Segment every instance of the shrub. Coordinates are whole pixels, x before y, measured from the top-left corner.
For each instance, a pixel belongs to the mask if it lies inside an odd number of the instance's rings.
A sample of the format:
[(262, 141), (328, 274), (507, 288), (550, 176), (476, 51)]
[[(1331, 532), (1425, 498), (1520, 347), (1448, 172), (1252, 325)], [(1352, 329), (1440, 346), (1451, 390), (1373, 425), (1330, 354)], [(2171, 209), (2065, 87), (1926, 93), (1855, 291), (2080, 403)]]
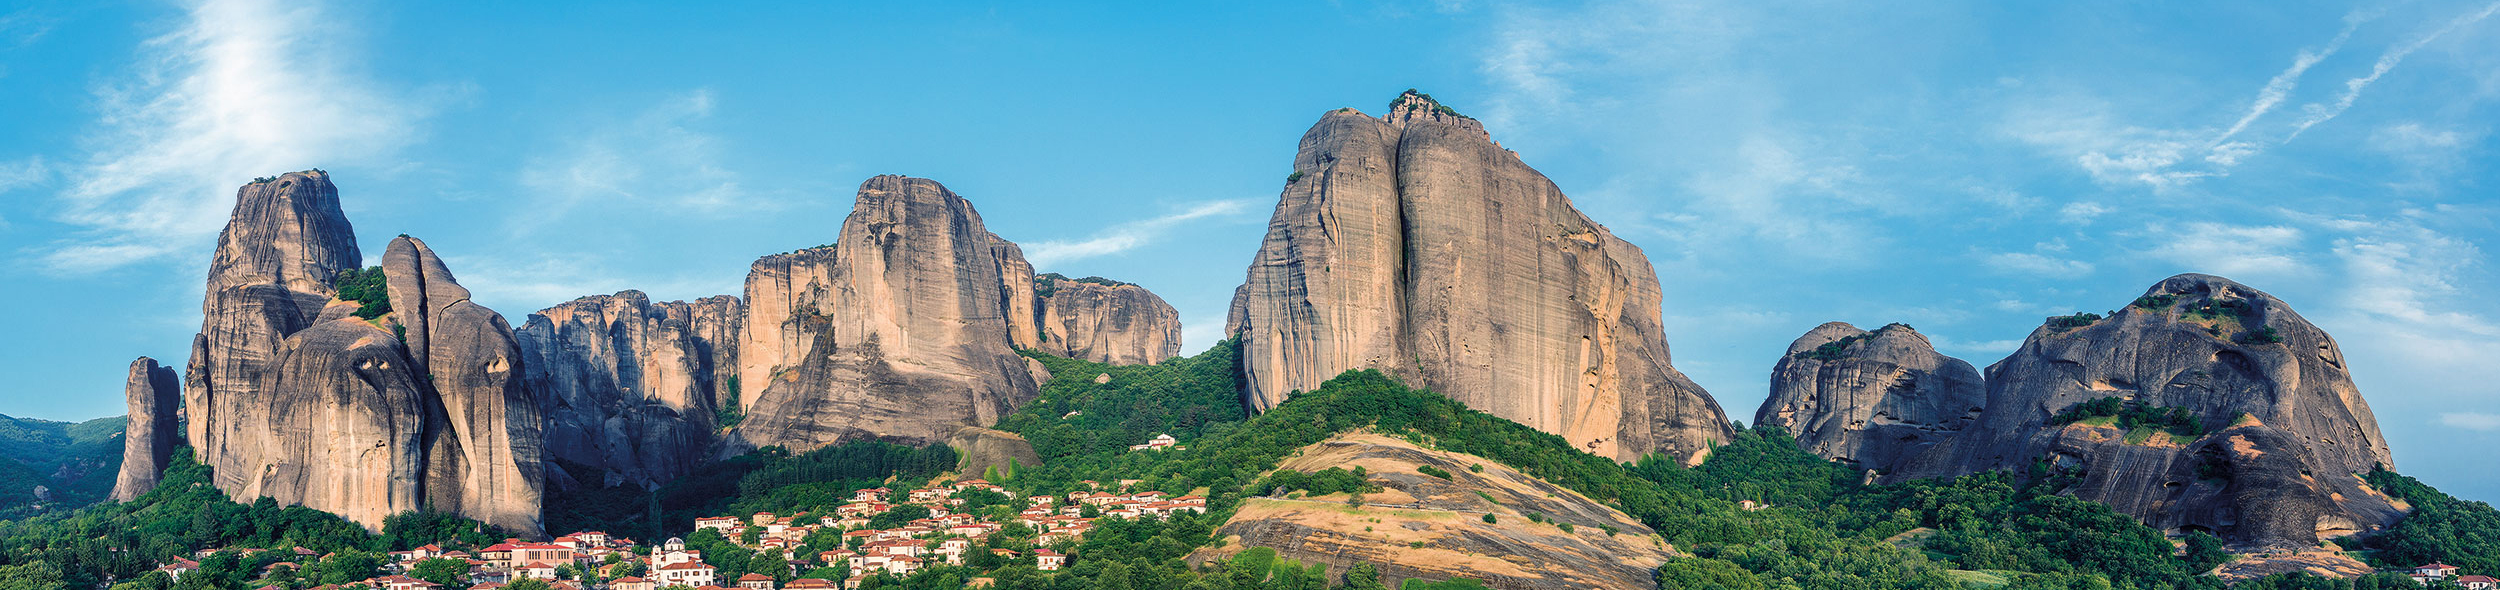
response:
[(1445, 470), (1429, 465), (1422, 465), (1417, 468), (1418, 472), (1426, 475), (1444, 479), (1453, 479), (1453, 474)]
[(2158, 310), (2170, 308), (2177, 302), (2177, 296), (2172, 294), (2142, 295), (2134, 301), (2130, 306), (2151, 310)]
[(1296, 170), (1290, 173), (1287, 178), (1287, 183), (1297, 182), (1300, 178), (1304, 176), (1304, 171)]
[(337, 299), (357, 302), (362, 306), (352, 314), (361, 319), (372, 320), (392, 311), (390, 304), (386, 277), (379, 266), (362, 269), (351, 269), (342, 272), (334, 283), (337, 289)]
[(2049, 317), (2046, 325), (2055, 331), (2063, 331), (2092, 325), (2103, 319), (2102, 315), (2086, 312), (2079, 312), (2072, 315)]
[(1835, 341), (1822, 344), (1813, 349), (1795, 354), (1796, 358), (1827, 361), (1840, 359), (1844, 357), (1848, 348), (1857, 342), (1869, 338), (1867, 333), (1845, 337)]
[(1497, 524), (1497, 518), (1495, 514), (1487, 513), (1482, 516), (1482, 521), (1487, 524)]
[(2245, 332), (2236, 336), (2235, 340), (2241, 344), (2269, 344), (2282, 343), (2284, 339), (2275, 328), (2268, 326), (2255, 331)]

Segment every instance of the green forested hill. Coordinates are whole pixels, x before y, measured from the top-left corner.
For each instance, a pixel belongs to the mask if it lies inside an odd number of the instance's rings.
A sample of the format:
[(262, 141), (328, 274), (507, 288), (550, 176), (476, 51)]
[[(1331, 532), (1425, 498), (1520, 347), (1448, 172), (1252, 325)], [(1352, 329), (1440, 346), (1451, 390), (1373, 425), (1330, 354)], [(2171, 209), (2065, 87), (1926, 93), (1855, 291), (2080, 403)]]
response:
[[(80, 507), (100, 500), (110, 494), (120, 462), (122, 450), (121, 436), (127, 418), (111, 417), (73, 423), (0, 416), (0, 458), (7, 459), (0, 462), (0, 517), (20, 517), (44, 510)], [(40, 485), (50, 500), (41, 500), (36, 490)]]
[[(1183, 590), (1379, 588), (1376, 568), (1330, 572), (1253, 549), (1199, 569), (1185, 560), (1194, 550), (1216, 544), (1213, 532), (1246, 496), (1312, 479), (1267, 475), (1288, 454), (1339, 433), (1362, 428), (1436, 448), (1482, 456), (1609, 504), (1640, 520), (1690, 557), (1670, 561), (1656, 573), (1662, 587), (1754, 589), (2220, 589), (2222, 581), (2202, 574), (2228, 556), (2209, 535), (2174, 541), (2104, 506), (2059, 495), (2063, 480), (1996, 473), (1895, 485), (1863, 485), (1857, 472), (1805, 453), (1776, 428), (1743, 429), (1696, 468), (1660, 456), (1626, 464), (1579, 452), (1562, 440), (1369, 371), (1349, 372), (1262, 414), (1248, 417), (1239, 399), (1235, 349), (1229, 342), (1200, 355), (1153, 366), (1114, 366), (1036, 355), (1055, 375), (1035, 400), (996, 425), (1030, 440), (1045, 463), (1000, 474), (998, 483), (1017, 493), (1061, 495), (1093, 481), (1139, 480), (1139, 488), (1209, 496), (1211, 512), (1163, 521), (1105, 519), (1079, 544), (1054, 546), (1077, 556), (1067, 569), (1046, 573), (1024, 563), (982, 558), (964, 566), (932, 566), (906, 579), (873, 578), (874, 588), (956, 588), (981, 576), (1008, 590)], [(162, 559), (202, 548), (304, 546), (346, 554), (350, 561), (277, 581), (299, 587), (370, 573), (370, 553), (432, 542), (449, 546), (498, 539), (501, 533), (458, 519), (418, 514), (394, 518), (386, 534), (372, 535), (329, 515), (262, 502), (236, 505), (206, 485), (207, 471), (182, 455), (160, 489), (139, 500), (0, 523), (0, 579), (60, 579), (78, 588), (111, 575), (132, 576)], [(761, 572), (790, 576), (782, 555), (744, 550), (710, 532), (690, 533), (694, 516), (755, 512), (814, 513), (841, 505), (856, 488), (919, 484), (954, 468), (954, 451), (861, 441), (798, 454), (771, 447), (718, 464), (654, 491), (605, 488), (550, 495), (547, 520), (550, 530), (602, 529), (647, 540), (683, 535), (726, 575)], [(2500, 566), (2500, 513), (2484, 503), (2457, 500), (2394, 473), (2378, 473), (2371, 483), (2419, 507), (2414, 518), (2373, 538), (2345, 542), (2372, 550), (2382, 564), (2443, 561), (2478, 570)], [(2244, 582), (2239, 589), (2371, 590), (2412, 586), (2398, 577), (2328, 580), (2295, 574)], [(254, 563), (218, 561), (219, 575), (185, 587), (246, 588), (269, 580), (246, 580)], [(1009, 529), (986, 542), (995, 548), (1033, 550), (1033, 531)], [(1172, 434), (1180, 447), (1151, 453), (1127, 449), (1156, 434)], [(819, 533), (798, 553), (840, 546), (839, 535)], [(826, 577), (844, 572), (816, 568), (798, 574)], [(1739, 509), (1748, 500), (1772, 506), (1762, 510)]]

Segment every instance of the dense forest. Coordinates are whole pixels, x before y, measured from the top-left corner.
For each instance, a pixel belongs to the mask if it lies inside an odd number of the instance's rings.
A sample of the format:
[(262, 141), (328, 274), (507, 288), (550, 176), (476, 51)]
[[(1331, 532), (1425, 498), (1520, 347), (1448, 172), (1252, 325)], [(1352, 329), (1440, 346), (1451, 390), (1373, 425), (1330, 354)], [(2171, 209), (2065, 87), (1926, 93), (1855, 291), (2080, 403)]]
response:
[[(1255, 549), (1194, 568), (1186, 557), (1219, 541), (1212, 535), (1244, 497), (1276, 489), (1361, 491), (1360, 472), (1269, 473), (1286, 456), (1341, 432), (1362, 429), (1496, 461), (1602, 501), (1640, 520), (1686, 554), (1656, 571), (1661, 587), (1756, 589), (2219, 589), (2223, 581), (2203, 574), (2231, 557), (2214, 537), (2198, 533), (2176, 541), (2102, 505), (2060, 495), (2061, 478), (1995, 473), (1894, 485), (1865, 485), (1859, 471), (1806, 454), (1776, 428), (1742, 428), (1696, 468), (1657, 455), (1627, 465), (1579, 452), (1561, 438), (1480, 412), (1375, 371), (1349, 372), (1258, 416), (1247, 416), (1239, 395), (1236, 346), (1229, 342), (1196, 356), (1150, 366), (1113, 366), (1035, 354), (1055, 375), (1036, 399), (996, 425), (1029, 439), (1044, 462), (997, 475), (994, 482), (1020, 494), (1061, 495), (1099, 481), (1137, 480), (1137, 488), (1209, 497), (1209, 513), (1156, 520), (1103, 519), (1083, 540), (1052, 547), (1077, 556), (1064, 571), (1042, 572), (1031, 561), (979, 552), (962, 566), (935, 565), (906, 578), (870, 577), (870, 588), (957, 588), (978, 576), (1008, 590), (1139, 590), (1383, 588), (1378, 570), (1365, 566), (1337, 573)], [(429, 543), (475, 548), (506, 536), (474, 522), (440, 515), (409, 514), (391, 518), (380, 535), (316, 510), (228, 501), (186, 451), (178, 454), (161, 487), (137, 500), (0, 522), (0, 587), (91, 587), (113, 580), (124, 590), (173, 588), (148, 570), (165, 560), (209, 548), (306, 548), (333, 555), (298, 570), (280, 563), (283, 552), (223, 552), (202, 560), (203, 575), (184, 577), (181, 588), (299, 588), (364, 579), (375, 572), (386, 552)], [(843, 546), (838, 534), (819, 533), (789, 552), (747, 550), (711, 531), (690, 531), (696, 516), (819, 513), (844, 504), (853, 490), (949, 480), (959, 458), (951, 448), (860, 441), (799, 453), (771, 447), (724, 461), (650, 492), (626, 487), (551, 493), (546, 519), (551, 531), (598, 529), (647, 541), (682, 536), (727, 578), (754, 571), (779, 578), (848, 576), (838, 567), (791, 572), (788, 558)], [(2337, 541), (2382, 565), (2442, 561), (2481, 571), (2500, 570), (2500, 513), (2486, 504), (2455, 499), (2399, 474), (2371, 473), (2369, 482), (2416, 508), (2411, 519), (2370, 539)], [(2292, 574), (2240, 583), (2239, 588), (2345, 590), (2412, 587), (2410, 580), (2384, 575), (2344, 581)], [(1012, 525), (984, 542), (991, 549), (1035, 550), (1035, 531)], [(971, 493), (964, 511), (1008, 515), (1016, 509), (1003, 494)], [(1131, 452), (1128, 447), (1157, 434), (1174, 435), (1181, 445), (1161, 452)], [(1471, 580), (1408, 584), (1432, 590), (1478, 587)], [(899, 523), (915, 516), (905, 509), (879, 517)], [(1759, 511), (1738, 508), (1748, 500), (1772, 506)]]
[(0, 416), (0, 518), (17, 518), (54, 510), (75, 509), (107, 498), (114, 484), (123, 449), (120, 435), (128, 419), (118, 416), (73, 423)]

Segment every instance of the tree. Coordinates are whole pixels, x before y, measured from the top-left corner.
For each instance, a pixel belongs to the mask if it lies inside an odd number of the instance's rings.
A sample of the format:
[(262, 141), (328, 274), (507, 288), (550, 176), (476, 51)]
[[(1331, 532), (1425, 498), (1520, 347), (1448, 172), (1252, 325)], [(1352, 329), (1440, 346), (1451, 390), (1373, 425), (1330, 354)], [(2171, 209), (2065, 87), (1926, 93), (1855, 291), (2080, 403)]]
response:
[(552, 586), (544, 581), (532, 578), (523, 578), (514, 581), (502, 588), (502, 590), (553, 590)]
[(457, 585), (468, 569), (468, 565), (464, 560), (444, 558), (429, 558), (416, 563), (409, 571), (410, 576), (440, 585), (449, 586)]

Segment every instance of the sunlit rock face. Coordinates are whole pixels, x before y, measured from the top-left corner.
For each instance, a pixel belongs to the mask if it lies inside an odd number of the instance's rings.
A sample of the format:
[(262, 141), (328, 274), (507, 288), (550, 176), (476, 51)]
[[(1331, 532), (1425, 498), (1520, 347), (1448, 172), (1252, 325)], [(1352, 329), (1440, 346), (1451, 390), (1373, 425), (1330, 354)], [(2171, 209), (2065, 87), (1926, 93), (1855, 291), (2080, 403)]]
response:
[[(2103, 502), (2164, 529), (2212, 531), (2239, 548), (2314, 548), (2321, 539), (2385, 526), (2401, 516), (2385, 499), (2356, 476), (2393, 461), (2371, 411), (2354, 386), (2335, 340), (2271, 295), (2221, 277), (2188, 273), (2166, 279), (2108, 317), (2057, 318), (2033, 331), (2019, 350), (1986, 370), (1988, 400), (1977, 424), (1903, 465), (1892, 477), (1933, 477), (2000, 469), (2064, 478), (2072, 495)], [(2126, 432), (2110, 419), (2057, 424), (2053, 417), (2079, 404), (2114, 397), (2149, 408), (2180, 408), (2201, 434), (2190, 436), (2144, 428)]]
[(1794, 341), (1773, 369), (1769, 397), (1754, 416), (1755, 424), (1782, 427), (1792, 433), (1801, 447), (1816, 455), (1872, 468), (1890, 468), (1955, 435), (1977, 421), (1987, 398), (1981, 374), (1967, 362), (1937, 353), (1924, 335), (1905, 325), (1891, 324), (1871, 332), (1835, 321), (1818, 327)]
[(1733, 434), (1715, 400), (1672, 366), (1660, 321), (1660, 283), (1643, 252), (1578, 212), (1553, 183), (1491, 140), (1480, 124), (1411, 91), (1395, 100), (1383, 118), (1344, 108), (1325, 115), (1306, 134), (1260, 249), (1234, 302), (1229, 332), (1242, 338), (1249, 406), (1263, 411), (1348, 369), (1379, 368), (1490, 413), (1562, 436), (1591, 453), (1627, 460), (1655, 451), (1691, 461)]

